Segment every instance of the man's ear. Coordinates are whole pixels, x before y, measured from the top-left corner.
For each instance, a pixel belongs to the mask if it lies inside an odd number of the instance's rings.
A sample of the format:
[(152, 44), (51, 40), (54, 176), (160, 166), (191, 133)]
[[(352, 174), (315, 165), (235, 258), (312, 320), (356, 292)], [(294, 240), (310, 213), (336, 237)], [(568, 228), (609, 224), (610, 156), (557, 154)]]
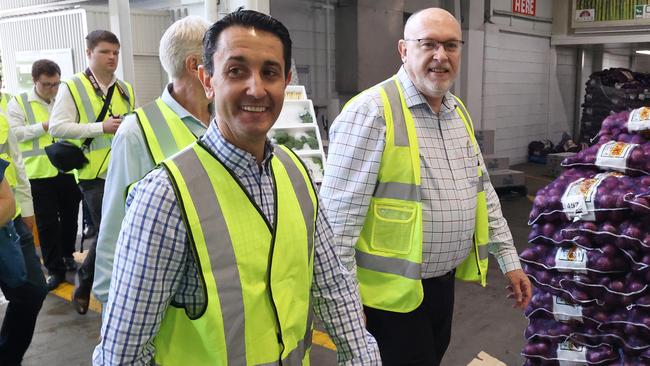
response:
[(91, 58), (90, 57), (92, 50), (89, 48), (87, 48), (86, 51), (87, 58)]
[(200, 65), (198, 65), (198, 77), (202, 84), (203, 85), (206, 96), (209, 100), (213, 100), (214, 98), (214, 89), (212, 88), (211, 81), (212, 75), (209, 75), (203, 64)]
[(289, 85), (291, 81), (292, 77), (292, 73), (291, 70), (290, 70), (287, 75), (286, 81), (286, 85)]
[(191, 73), (193, 72), (197, 72), (199, 67), (200, 63), (197, 56), (195, 55), (190, 55), (192, 56), (188, 56), (185, 60), (185, 67), (186, 71)]
[(398, 51), (400, 55), (400, 57), (403, 63), (406, 62), (407, 53), (406, 42), (402, 39), (401, 38), (398, 42)]

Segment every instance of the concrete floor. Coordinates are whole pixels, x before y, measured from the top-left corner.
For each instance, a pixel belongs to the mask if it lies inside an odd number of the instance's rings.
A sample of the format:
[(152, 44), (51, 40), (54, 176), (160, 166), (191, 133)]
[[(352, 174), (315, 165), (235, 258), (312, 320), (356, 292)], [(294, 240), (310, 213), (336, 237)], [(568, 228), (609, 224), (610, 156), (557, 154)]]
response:
[[(457, 282), (452, 340), (443, 362), (444, 365), (456, 366), (467, 365), (480, 351), (484, 351), (509, 365), (521, 365), (523, 361), (520, 352), (524, 344), (523, 333), (527, 323), (521, 311), (511, 308), (512, 302), (506, 298), (506, 279), (498, 269), (495, 260), (491, 260), (487, 288), (461, 282)], [(23, 366), (52, 365), (88, 365), (95, 345), (98, 339), (101, 320), (99, 313), (90, 312), (84, 316), (78, 315), (69, 302), (50, 293), (44, 304), (40, 314), (32, 344), (25, 357)], [(531, 204), (529, 198), (513, 194), (501, 196), (503, 211), (512, 231), (519, 253), (525, 248), (528, 231), (526, 223)], [(512, 167), (527, 173), (527, 183), (529, 194), (534, 195), (537, 189), (549, 182), (550, 178), (543, 176), (544, 167), (530, 164)], [(312, 351), (312, 366), (336, 365), (336, 352), (315, 344)], [(0, 320), (3, 315), (5, 306), (0, 305)]]

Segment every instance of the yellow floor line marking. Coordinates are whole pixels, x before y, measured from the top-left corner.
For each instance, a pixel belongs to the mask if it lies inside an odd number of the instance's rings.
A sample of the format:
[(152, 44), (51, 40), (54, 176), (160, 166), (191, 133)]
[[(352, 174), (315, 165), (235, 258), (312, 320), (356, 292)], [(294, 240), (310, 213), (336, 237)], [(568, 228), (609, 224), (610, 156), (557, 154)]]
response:
[(554, 179), (549, 178), (545, 177), (541, 177), (528, 175), (525, 175), (525, 178), (530, 179), (542, 181), (549, 183), (553, 181)]
[(328, 349), (336, 351), (336, 347), (331, 340), (327, 334), (317, 330), (314, 330), (313, 333), (312, 341), (313, 343)]
[[(51, 291), (53, 294), (67, 301), (72, 302), (72, 294), (74, 290), (74, 285), (70, 284), (66, 282), (58, 286), (55, 290)], [(101, 313), (101, 304), (95, 297), (91, 295), (89, 310), (99, 313)]]

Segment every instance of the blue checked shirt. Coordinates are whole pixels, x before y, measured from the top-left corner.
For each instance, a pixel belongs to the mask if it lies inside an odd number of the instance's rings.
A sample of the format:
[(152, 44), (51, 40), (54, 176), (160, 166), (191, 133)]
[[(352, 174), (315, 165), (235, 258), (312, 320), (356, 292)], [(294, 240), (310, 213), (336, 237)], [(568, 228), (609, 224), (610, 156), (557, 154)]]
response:
[[(153, 340), (158, 331), (167, 307), (172, 301), (193, 311), (200, 308), (204, 300), (196, 264), (187, 246), (187, 233), (173, 189), (165, 171), (157, 168), (137, 184), (127, 197), (127, 211), (118, 240), (106, 312), (101, 331), (102, 340), (93, 353), (93, 365), (150, 365), (155, 352)], [(332, 242), (332, 232), (323, 212), (319, 209), (316, 226), (314, 268), (312, 294), (315, 313), (323, 322), (337, 348), (337, 356), (339, 365), (381, 365), (380, 358), (375, 340), (364, 328), (362, 309), (353, 279), (336, 257)], [(259, 166), (253, 156), (226, 141), (219, 132), (214, 121), (200, 140), (234, 173), (270, 222), (274, 222), (273, 186), (269, 165), (273, 150), (271, 144), (266, 145), (264, 162)]]
[[(402, 67), (396, 74), (404, 92), (405, 103), (413, 115), (418, 141), (421, 164), (421, 184), (423, 236), (422, 278), (438, 277), (447, 273), (459, 265), (468, 255), (473, 243), (478, 175), (477, 167), (479, 163), (486, 175), (482, 155), (475, 152), (464, 123), (456, 111), (456, 102), (450, 93), (445, 96), (439, 113), (434, 113)], [(386, 124), (383, 115), (383, 105), (378, 91), (371, 91), (359, 96), (345, 108), (332, 124), (330, 130), (329, 153), (321, 193), (327, 215), (334, 231), (337, 250), (342, 261), (348, 270), (355, 272), (355, 245), (360, 235), (375, 187), (385, 143)], [(488, 250), (495, 256), (502, 271), (506, 272), (521, 268), (518, 255), (507, 223), (502, 214), (499, 200), (491, 183), (487, 181), (484, 185), (488, 208), (490, 239)]]

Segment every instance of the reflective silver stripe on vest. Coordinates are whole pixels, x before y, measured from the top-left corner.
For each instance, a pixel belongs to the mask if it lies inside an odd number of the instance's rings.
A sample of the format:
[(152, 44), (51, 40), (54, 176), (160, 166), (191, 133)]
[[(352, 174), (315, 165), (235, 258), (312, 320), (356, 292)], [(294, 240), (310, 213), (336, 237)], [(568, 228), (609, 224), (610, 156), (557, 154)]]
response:
[(27, 93), (24, 93), (20, 95), (20, 96), (26, 115), (28, 124), (35, 124), (36, 122), (35, 114), (30, 102), (28, 101), (28, 97)]
[[(20, 96), (26, 116), (28, 124), (32, 125), (36, 123), (35, 113), (31, 104), (28, 100), (28, 96), (27, 93), (22, 93)], [(42, 155), (46, 155), (45, 150), (39, 148), (39, 138), (33, 138), (32, 141), (32, 146), (30, 150), (21, 151), (24, 158)]]
[(130, 94), (130, 90), (124, 82), (118, 79), (117, 81), (116, 81), (122, 90), (126, 93), (128, 97), (127, 103), (127, 113), (130, 112), (131, 112), (131, 99), (134, 97)]
[(386, 92), (389, 102), (392, 114), (394, 134), (394, 146), (403, 146), (408, 147), (409, 145), (408, 133), (404, 114), (398, 88), (393, 79), (389, 79), (380, 85)]
[(393, 182), (379, 182), (376, 187), (373, 197), (384, 198), (388, 198), (419, 202), (421, 200), (420, 193), (420, 186), (414, 184), (410, 184)]
[(478, 245), (478, 256), (480, 260), (484, 260), (488, 258), (489, 251), (488, 250), (488, 245), (486, 244), (482, 245)]
[(356, 261), (358, 266), (367, 269), (379, 272), (388, 273), (402, 276), (410, 279), (419, 280), (421, 279), (421, 266), (417, 263), (402, 259), (379, 256), (366, 253), (357, 250), (355, 255)]
[(90, 98), (86, 89), (81, 79), (75, 76), (72, 80), (76, 87), (81, 99), (81, 102), (85, 111), (85, 113), (88, 119), (88, 123), (96, 122), (97, 115), (96, 117)]
[(197, 212), (207, 248), (214, 277), (217, 285), (224, 327), (227, 353), (229, 365), (246, 365), (245, 330), (245, 315), (241, 282), (233, 246), (225, 220), (209, 177), (193, 148), (189, 149), (173, 159), (186, 182), (192, 182), (186, 185)]
[(483, 192), (484, 192), (484, 188), (485, 184), (486, 183), (490, 182), (488, 175), (485, 173), (484, 173), (479, 177), (477, 185), (477, 194)]
[[(142, 107), (142, 112), (146, 117), (158, 143), (160, 146), (164, 156), (170, 156), (177, 152), (178, 148), (172, 132), (156, 100)], [(147, 134), (143, 131), (147, 144), (150, 144), (147, 138)]]
[(313, 246), (315, 221), (314, 212), (314, 207), (313, 202), (309, 193), (309, 189), (302, 174), (294, 162), (285, 150), (278, 146), (274, 147), (274, 154), (283, 164), (291, 181), (293, 189), (299, 202), (307, 231), (308, 247), (308, 260), (310, 259)]

